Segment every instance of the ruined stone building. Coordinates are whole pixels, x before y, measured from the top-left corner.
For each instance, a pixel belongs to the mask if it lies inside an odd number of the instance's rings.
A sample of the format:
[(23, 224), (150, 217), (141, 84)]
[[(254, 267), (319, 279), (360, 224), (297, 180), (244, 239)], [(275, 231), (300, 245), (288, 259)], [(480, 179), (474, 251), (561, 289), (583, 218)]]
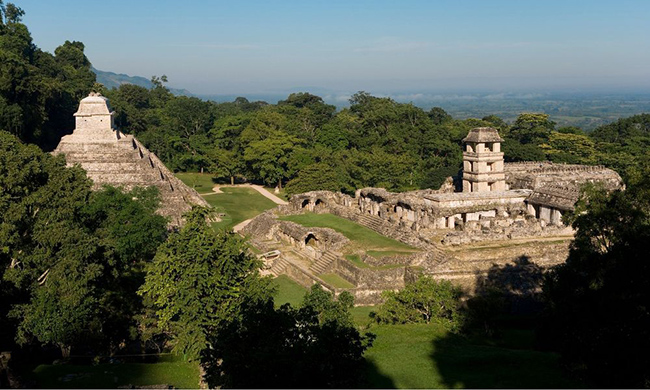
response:
[[(318, 275), (324, 272), (335, 273), (356, 287), (348, 290), (356, 296), (358, 303), (374, 303), (380, 290), (401, 288), (415, 271), (455, 281), (471, 292), (476, 280), (493, 267), (508, 264), (519, 259), (545, 268), (565, 261), (574, 231), (563, 223), (561, 215), (573, 209), (582, 185), (588, 182), (601, 183), (610, 190), (620, 188), (623, 182), (616, 172), (601, 166), (587, 166), (539, 162), (505, 163), (501, 147), (503, 140), (494, 128), (475, 128), (464, 138), (462, 192), (455, 192), (451, 177), (439, 190), (423, 190), (400, 193), (392, 193), (382, 188), (366, 188), (357, 190), (354, 196), (326, 191), (317, 191), (294, 195), (288, 205), (256, 218), (247, 227), (254, 244), (263, 249), (278, 249), (272, 243), (294, 245), (298, 255), (305, 254), (309, 261), (306, 268), (289, 256), (277, 259), (271, 270), (277, 273), (286, 273), (305, 285), (316, 282), (327, 285)], [(344, 253), (329, 249), (304, 251), (300, 242), (295, 239), (290, 243), (282, 237), (286, 225), (277, 216), (304, 212), (331, 213), (351, 220), (420, 250), (416, 254), (378, 258), (361, 254), (368, 267), (358, 267), (346, 260)], [(312, 234), (317, 241), (320, 235), (307, 228), (302, 228), (302, 235)]]
[(115, 128), (113, 120), (114, 114), (111, 110), (107, 99), (99, 94), (92, 93), (81, 101), (78, 110), (74, 115), (76, 123), (73, 133), (62, 138), (53, 154), (64, 154), (68, 165), (79, 164), (93, 181), (95, 190), (104, 185), (111, 185), (129, 190), (137, 186), (143, 187), (154, 186), (159, 189), (161, 202), (158, 212), (162, 215), (170, 218), (170, 226), (179, 226), (182, 221), (182, 214), (190, 210), (192, 205), (209, 206), (207, 202), (194, 190), (188, 187), (173, 175), (157, 157), (132, 136), (123, 134)]

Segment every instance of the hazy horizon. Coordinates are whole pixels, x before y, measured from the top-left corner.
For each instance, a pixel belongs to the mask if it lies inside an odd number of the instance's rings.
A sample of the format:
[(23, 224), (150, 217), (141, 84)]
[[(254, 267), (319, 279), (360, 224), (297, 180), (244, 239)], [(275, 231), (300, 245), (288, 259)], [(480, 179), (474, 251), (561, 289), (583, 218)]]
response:
[(82, 41), (86, 47), (86, 55), (97, 69), (136, 76), (168, 75), (170, 87), (187, 89), (197, 95), (239, 95), (287, 92), (304, 89), (349, 93), (364, 90), (373, 93), (460, 93), (481, 91), (502, 93), (558, 91), (644, 91), (650, 88), (650, 24), (650, 2), (638, 1), (549, 1), (543, 2), (489, 1), (440, 2), (414, 1), (301, 2), (295, 1), (267, 2), (260, 1), (222, 2), (121, 1), (101, 2), (17, 0), (16, 4), (27, 12), (24, 19), (37, 46), (50, 52), (67, 40)]

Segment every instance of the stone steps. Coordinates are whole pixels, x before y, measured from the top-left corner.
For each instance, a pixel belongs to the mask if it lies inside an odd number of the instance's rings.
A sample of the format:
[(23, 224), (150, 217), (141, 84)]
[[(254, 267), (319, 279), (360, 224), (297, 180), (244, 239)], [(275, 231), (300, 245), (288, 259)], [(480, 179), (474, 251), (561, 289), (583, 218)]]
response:
[(273, 275), (277, 277), (278, 276), (282, 274), (287, 268), (290, 265), (288, 261), (282, 257), (278, 257), (278, 258), (274, 260), (273, 264), (269, 270)]
[(359, 216), (359, 221), (358, 221), (360, 224), (373, 230), (381, 232), (384, 222), (382, 219), (376, 216), (369, 215), (365, 214), (363, 214)]
[(324, 273), (337, 258), (338, 256), (331, 251), (327, 251), (314, 263), (308, 269), (316, 274), (320, 274)]

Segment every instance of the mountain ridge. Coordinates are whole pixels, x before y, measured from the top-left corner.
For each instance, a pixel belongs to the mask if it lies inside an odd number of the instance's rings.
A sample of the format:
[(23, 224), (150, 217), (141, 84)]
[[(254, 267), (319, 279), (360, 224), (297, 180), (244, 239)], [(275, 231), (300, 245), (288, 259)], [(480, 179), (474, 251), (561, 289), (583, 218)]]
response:
[[(102, 84), (109, 89), (119, 88), (120, 85), (125, 84), (131, 84), (140, 86), (149, 89), (153, 88), (153, 83), (147, 78), (139, 76), (130, 76), (126, 74), (107, 71), (103, 71), (91, 66), (91, 70), (96, 76), (96, 81)], [(170, 92), (175, 95), (190, 96), (195, 96), (191, 92), (186, 89), (168, 88)]]

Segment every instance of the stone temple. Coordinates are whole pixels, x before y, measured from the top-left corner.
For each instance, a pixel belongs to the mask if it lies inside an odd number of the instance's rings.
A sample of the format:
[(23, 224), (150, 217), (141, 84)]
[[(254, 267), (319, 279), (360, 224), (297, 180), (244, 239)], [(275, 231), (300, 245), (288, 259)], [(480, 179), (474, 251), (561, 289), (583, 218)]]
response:
[(95, 190), (105, 185), (111, 185), (129, 190), (135, 187), (155, 186), (159, 189), (161, 204), (158, 213), (169, 218), (171, 227), (181, 225), (183, 214), (191, 209), (192, 205), (211, 207), (195, 190), (188, 187), (173, 175), (157, 157), (132, 136), (123, 134), (114, 127), (113, 114), (106, 98), (96, 93), (92, 93), (87, 97), (81, 100), (78, 110), (75, 114), (76, 125), (72, 134), (64, 136), (53, 153), (64, 154), (68, 165), (79, 164), (93, 181)]
[[(502, 140), (496, 129), (484, 127), (472, 129), (464, 140), (462, 186), (462, 192), (455, 192), (451, 177), (437, 190), (421, 190), (402, 193), (392, 193), (382, 188), (366, 188), (357, 190), (354, 196), (326, 191), (317, 191), (294, 195), (288, 204), (258, 216), (243, 231), (252, 237), (251, 243), (259, 249), (274, 254), (267, 259), (270, 273), (286, 274), (305, 286), (318, 282), (335, 292), (346, 290), (354, 295), (358, 304), (376, 303), (382, 290), (399, 289), (416, 275), (422, 273), (454, 281), (471, 293), (476, 286), (477, 280), (496, 267), (508, 267), (514, 264), (525, 264), (545, 268), (565, 261), (574, 231), (562, 222), (562, 215), (573, 209), (582, 185), (587, 182), (600, 183), (610, 190), (623, 187), (622, 180), (615, 171), (603, 167), (536, 162), (506, 163), (500, 147)], [(348, 244), (346, 238), (329, 228), (308, 228), (281, 218), (306, 212), (330, 213), (355, 222), (417, 249), (414, 253), (378, 255), (363, 251)], [(348, 283), (331, 284), (332, 274)], [(350, 256), (357, 256), (365, 264), (349, 261)]]

